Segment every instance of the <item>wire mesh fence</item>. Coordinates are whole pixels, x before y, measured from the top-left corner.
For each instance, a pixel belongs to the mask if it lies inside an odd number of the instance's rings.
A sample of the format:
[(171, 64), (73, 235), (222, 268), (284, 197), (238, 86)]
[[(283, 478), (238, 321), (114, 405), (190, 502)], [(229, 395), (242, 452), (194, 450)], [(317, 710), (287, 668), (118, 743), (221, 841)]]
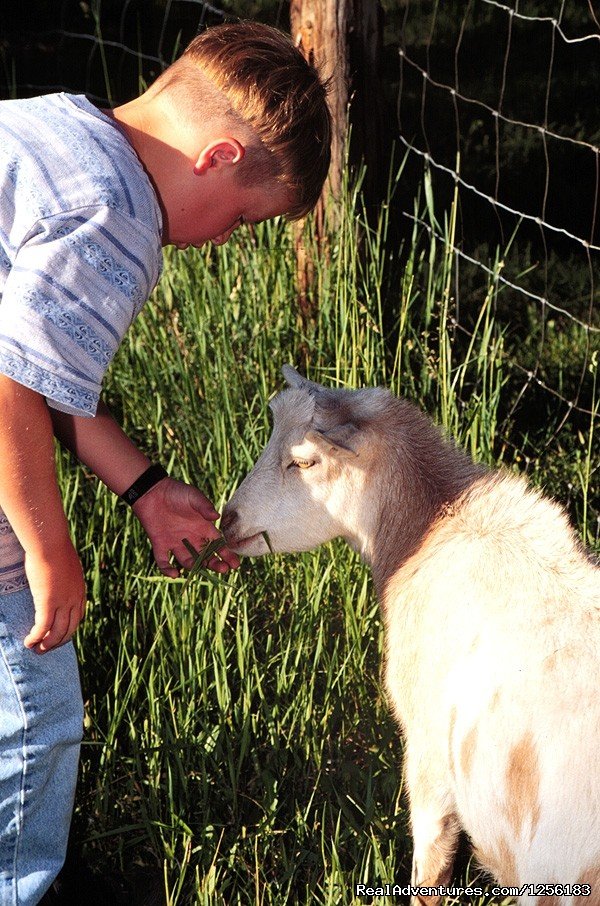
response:
[[(492, 0), (465, 3), (463, 16), (454, 16), (449, 3), (442, 16), (434, 5), (429, 18), (427, 38), (401, 46), (401, 88), (398, 101), (399, 141), (450, 184), (459, 186), (463, 205), (475, 209), (470, 223), (483, 227), (484, 235), (492, 233), (500, 245), (506, 245), (516, 226), (522, 226), (529, 242), (584, 255), (594, 266), (599, 248), (597, 208), (598, 186), (598, 124), (592, 99), (600, 60), (600, 36), (597, 32), (568, 37), (558, 18), (527, 16)], [(411, 8), (424, 5), (407, 2), (402, 35), (410, 38)], [(477, 71), (463, 71), (478, 59), (481, 64)], [(441, 28), (444, 39), (435, 36)]]
[[(474, 298), (492, 281), (496, 284), (495, 312), (506, 326), (505, 361), (513, 385), (504, 424), (520, 423), (510, 440), (526, 463), (540, 456), (564, 431), (598, 438), (597, 366), (600, 353), (599, 285), (600, 217), (598, 212), (600, 128), (596, 93), (600, 78), (600, 22), (590, 0), (381, 0), (386, 14), (386, 48), (382, 64), (397, 144), (407, 155), (394, 210), (398, 218), (427, 241), (434, 237), (451, 249), (455, 274), (451, 304), (457, 336), (469, 337), (473, 329)], [(101, 105), (125, 101), (156, 76), (202, 28), (248, 12), (248, 4), (207, 0), (37, 0), (34, 6), (13, 4), (2, 18), (0, 93), (7, 98), (57, 90), (84, 91)], [(286, 4), (263, 1), (249, 10), (284, 26)], [(600, 511), (597, 465), (591, 484), (596, 514)], [(448, 212), (454, 202), (459, 215), (449, 233)], [(536, 431), (541, 420), (553, 430)]]
[[(397, 142), (407, 155), (406, 191), (401, 195), (401, 217), (409, 224), (451, 245), (456, 269), (453, 303), (457, 330), (469, 333), (467, 311), (473, 291), (493, 280), (497, 287), (496, 309), (507, 328), (506, 361), (513, 385), (509, 418), (521, 418), (517, 439), (524, 459), (540, 456), (562, 431), (598, 434), (596, 380), (600, 339), (598, 304), (600, 236), (598, 212), (600, 123), (598, 119), (596, 94), (600, 67), (600, 25), (591, 3), (477, 0), (439, 2), (404, 0), (387, 6), (395, 18), (398, 36)], [(415, 206), (412, 190), (426, 176), (430, 198)], [(459, 214), (450, 236), (443, 218), (454, 199)], [(540, 419), (553, 426), (540, 443), (536, 424)], [(598, 499), (597, 470), (592, 484)]]
[(0, 94), (4, 97), (23, 97), (55, 91), (85, 92), (91, 99), (106, 106), (126, 101), (138, 93), (140, 85), (148, 84), (177, 57), (181, 49), (205, 27), (224, 21), (226, 15), (219, 3), (206, 0), (91, 0), (38, 0), (33, 4), (18, 4), (11, 1), (11, 7), (3, 12), (0, 40)]

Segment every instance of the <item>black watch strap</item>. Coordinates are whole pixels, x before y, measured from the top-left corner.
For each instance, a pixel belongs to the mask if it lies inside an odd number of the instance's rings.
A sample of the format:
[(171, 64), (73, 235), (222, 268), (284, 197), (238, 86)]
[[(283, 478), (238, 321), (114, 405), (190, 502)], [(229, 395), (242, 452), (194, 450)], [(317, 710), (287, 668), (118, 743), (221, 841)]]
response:
[(159, 464), (153, 464), (137, 478), (137, 480), (119, 497), (131, 506), (141, 497), (146, 493), (156, 484), (168, 475), (167, 471)]

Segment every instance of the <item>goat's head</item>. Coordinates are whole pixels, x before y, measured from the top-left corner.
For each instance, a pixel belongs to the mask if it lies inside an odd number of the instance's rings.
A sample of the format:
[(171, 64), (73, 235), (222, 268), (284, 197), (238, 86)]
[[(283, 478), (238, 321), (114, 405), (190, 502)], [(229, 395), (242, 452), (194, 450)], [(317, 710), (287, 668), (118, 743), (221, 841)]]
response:
[(282, 370), (290, 388), (277, 395), (270, 404), (274, 420), (273, 430), (267, 446), (224, 510), (221, 526), (229, 547), (241, 554), (256, 556), (269, 552), (263, 532), (267, 532), (274, 551), (288, 552), (308, 550), (341, 535), (364, 553), (371, 522), (376, 515), (373, 505), (364, 506), (365, 492), (372, 476), (373, 438), (370, 422), (391, 397), (387, 391), (375, 389), (353, 391), (328, 389), (304, 379), (289, 365)]

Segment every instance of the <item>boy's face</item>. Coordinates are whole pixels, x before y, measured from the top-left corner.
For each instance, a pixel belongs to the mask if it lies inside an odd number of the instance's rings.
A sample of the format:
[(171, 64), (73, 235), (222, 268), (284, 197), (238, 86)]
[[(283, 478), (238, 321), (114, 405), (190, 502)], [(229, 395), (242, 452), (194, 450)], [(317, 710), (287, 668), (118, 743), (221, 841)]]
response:
[(199, 247), (210, 241), (217, 245), (222, 245), (228, 240), (237, 227), (245, 223), (257, 223), (286, 213), (290, 207), (290, 200), (285, 190), (278, 186), (274, 188), (272, 184), (244, 186), (236, 175), (233, 167), (223, 167), (213, 172), (195, 176), (179, 187), (166, 211), (165, 226), (163, 233), (163, 245), (175, 245), (179, 248), (185, 248), (191, 245)]

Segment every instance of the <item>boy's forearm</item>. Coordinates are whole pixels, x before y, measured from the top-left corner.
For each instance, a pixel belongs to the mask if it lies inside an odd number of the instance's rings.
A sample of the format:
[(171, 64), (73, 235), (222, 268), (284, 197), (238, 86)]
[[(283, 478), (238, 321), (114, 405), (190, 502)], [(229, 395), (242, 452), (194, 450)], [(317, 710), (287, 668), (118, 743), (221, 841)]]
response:
[[(148, 494), (143, 494), (131, 508), (149, 536), (157, 565), (165, 575), (173, 577), (179, 575), (179, 567), (170, 562), (173, 556), (182, 567), (191, 568), (194, 561), (183, 540), (187, 540), (200, 549), (206, 541), (220, 537), (214, 523), (219, 516), (211, 503), (198, 489), (172, 478), (166, 478), (157, 483)], [(70, 416), (59, 412), (52, 412), (55, 435), (116, 494), (122, 495), (150, 465), (150, 461), (127, 436), (113, 418), (105, 405), (100, 403), (94, 419)], [(221, 573), (239, 566), (239, 559), (224, 547), (219, 553), (219, 557), (213, 556), (208, 563), (209, 568)]]
[(95, 418), (76, 417), (52, 409), (51, 415), (55, 436), (65, 446), (105, 484), (115, 493), (121, 495), (149, 467), (150, 461), (127, 436), (112, 416), (106, 406), (100, 401)]
[(41, 395), (0, 374), (0, 504), (26, 553), (47, 556), (55, 549), (70, 542), (67, 522), (57, 482), (54, 454), (53, 430), (47, 403)]

